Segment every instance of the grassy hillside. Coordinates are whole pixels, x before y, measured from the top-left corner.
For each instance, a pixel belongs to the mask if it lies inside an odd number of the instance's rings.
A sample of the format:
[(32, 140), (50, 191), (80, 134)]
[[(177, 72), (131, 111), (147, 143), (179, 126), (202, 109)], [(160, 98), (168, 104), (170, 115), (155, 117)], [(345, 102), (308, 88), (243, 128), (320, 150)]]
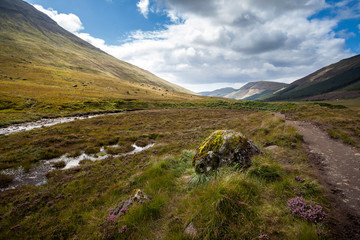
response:
[(294, 82), (289, 86), (275, 95), (265, 100), (273, 101), (284, 100), (327, 100), (334, 99), (355, 98), (360, 96), (359, 84), (360, 82), (360, 55), (357, 55), (321, 69), (301, 79)]
[[(98, 111), (103, 109), (95, 106), (100, 102), (120, 102), (124, 106), (129, 102), (164, 101), (185, 101), (199, 98), (187, 90), (157, 77), (149, 72), (115, 58), (105, 53), (61, 28), (51, 19), (28, 4), (20, 0), (5, 0), (0, 2), (0, 115), (11, 116), (15, 119), (21, 120), (23, 113), (30, 115), (35, 113), (46, 115), (63, 111), (73, 113), (72, 104), (77, 111), (84, 112), (91, 110)], [(88, 105), (82, 109), (81, 105)]]

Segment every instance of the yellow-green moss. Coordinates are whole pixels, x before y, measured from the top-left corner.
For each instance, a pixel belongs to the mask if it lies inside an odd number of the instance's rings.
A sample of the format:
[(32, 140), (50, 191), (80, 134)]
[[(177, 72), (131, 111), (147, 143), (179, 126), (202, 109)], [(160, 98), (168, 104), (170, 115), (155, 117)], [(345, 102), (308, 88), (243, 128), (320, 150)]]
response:
[(205, 157), (208, 153), (209, 151), (218, 152), (223, 143), (223, 138), (224, 130), (218, 130), (213, 133), (199, 146), (196, 154), (193, 159), (193, 165), (197, 166), (195, 165), (197, 164), (196, 161), (200, 158)]
[(235, 149), (238, 145), (241, 145), (243, 147), (247, 146), (248, 142), (246, 138), (238, 134), (233, 134), (233, 136), (232, 134), (228, 140), (229, 143), (231, 147), (231, 149)]
[(209, 150), (216, 151), (218, 151), (220, 148), (223, 142), (223, 135), (224, 131), (222, 130), (218, 130), (210, 135), (200, 146), (198, 150), (200, 156), (201, 155), (206, 154)]

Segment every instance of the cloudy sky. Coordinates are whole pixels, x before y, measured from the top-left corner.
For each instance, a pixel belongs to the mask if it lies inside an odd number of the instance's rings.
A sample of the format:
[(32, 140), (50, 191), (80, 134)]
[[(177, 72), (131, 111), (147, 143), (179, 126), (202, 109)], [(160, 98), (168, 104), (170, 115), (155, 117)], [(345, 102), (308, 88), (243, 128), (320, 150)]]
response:
[(247, 82), (266, 80), (282, 82), (291, 82), (331, 63), (360, 53), (360, 0), (206, 0), (39, 0), (25, 0), (55, 20), (59, 25), (108, 53), (118, 58), (150, 71), (167, 80), (197, 92), (225, 87), (239, 88)]

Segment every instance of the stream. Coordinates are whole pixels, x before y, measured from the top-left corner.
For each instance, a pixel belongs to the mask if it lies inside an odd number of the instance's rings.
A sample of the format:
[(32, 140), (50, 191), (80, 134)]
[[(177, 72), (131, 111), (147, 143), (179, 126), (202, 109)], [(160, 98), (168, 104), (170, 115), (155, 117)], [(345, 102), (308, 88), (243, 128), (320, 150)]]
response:
[[(103, 160), (110, 157), (118, 157), (122, 156), (131, 155), (144, 151), (154, 146), (156, 144), (152, 143), (144, 147), (140, 147), (135, 144), (131, 146), (135, 149), (130, 152), (116, 155), (112, 155), (107, 153), (104, 147), (101, 147), (99, 153), (90, 155), (83, 153), (76, 157), (68, 157), (68, 154), (65, 154), (58, 158), (53, 159), (49, 160), (44, 160), (40, 161), (40, 164), (34, 167), (27, 172), (26, 172), (22, 166), (16, 169), (8, 169), (1, 172), (3, 174), (15, 176), (13, 180), (8, 187), (0, 189), (0, 192), (7, 191), (5, 190), (14, 189), (26, 185), (34, 185), (38, 186), (47, 183), (46, 175), (50, 172), (56, 169), (53, 165), (57, 162), (64, 162), (65, 166), (62, 168), (57, 168), (61, 170), (65, 170), (73, 168), (79, 166), (81, 161), (84, 160), (96, 161)], [(112, 146), (108, 146), (114, 148), (119, 147), (117, 144)]]
[(66, 123), (78, 120), (89, 119), (106, 115), (113, 115), (118, 113), (104, 113), (102, 114), (98, 114), (82, 116), (67, 117), (61, 118), (46, 118), (38, 120), (39, 121), (21, 123), (19, 124), (15, 124), (5, 128), (0, 128), (0, 135), (7, 135), (14, 134), (14, 133), (27, 131), (40, 128), (48, 127), (59, 124), (64, 123)]

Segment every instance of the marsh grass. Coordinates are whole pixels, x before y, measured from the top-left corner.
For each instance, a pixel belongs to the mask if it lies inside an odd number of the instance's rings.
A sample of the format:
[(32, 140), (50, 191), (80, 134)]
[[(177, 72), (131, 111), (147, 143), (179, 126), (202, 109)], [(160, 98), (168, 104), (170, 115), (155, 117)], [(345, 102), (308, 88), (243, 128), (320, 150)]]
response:
[[(196, 239), (257, 239), (265, 233), (270, 239), (296, 239), (298, 235), (308, 238), (313, 237), (320, 229), (326, 235), (327, 229), (321, 224), (313, 224), (290, 215), (285, 203), (289, 199), (301, 195), (308, 201), (314, 201), (326, 207), (328, 206), (321, 187), (314, 179), (314, 174), (306, 159), (306, 153), (295, 130), (269, 112), (253, 112), (240, 110), (202, 109), (173, 110), (169, 109), (134, 112), (63, 124), (46, 129), (0, 137), (2, 151), (0, 155), (2, 163), (14, 166), (37, 162), (33, 150), (40, 152), (44, 149), (55, 148), (61, 153), (82, 151), (87, 148), (94, 148), (98, 151), (101, 145), (117, 142), (132, 144), (138, 140), (155, 141), (155, 147), (137, 154), (82, 164), (78, 167), (64, 171), (56, 170), (48, 174), (48, 182), (40, 186), (25, 186), (21, 188), (1, 193), (0, 206), (1, 222), (0, 237), (5, 239), (14, 238), (45, 238), (49, 237), (62, 239), (77, 238), (108, 239), (107, 233), (112, 233), (112, 239), (191, 239), (182, 232), (191, 221), (199, 233)], [(263, 155), (254, 157), (252, 166), (246, 171), (231, 167), (220, 168), (215, 176), (195, 184), (190, 181), (194, 173), (192, 162), (196, 147), (209, 136), (211, 132), (220, 129), (228, 129), (242, 132), (262, 147), (268, 141), (281, 145), (280, 150), (275, 153), (265, 150)], [(138, 188), (152, 197), (152, 201), (142, 204), (136, 204), (128, 210), (126, 214), (109, 224), (108, 220), (110, 212), (130, 195), (132, 190)], [(301, 182), (295, 180), (296, 175), (306, 180)], [(282, 164), (284, 158), (293, 164)], [(297, 144), (294, 149), (289, 142)], [(268, 129), (266, 133), (258, 128)]]

